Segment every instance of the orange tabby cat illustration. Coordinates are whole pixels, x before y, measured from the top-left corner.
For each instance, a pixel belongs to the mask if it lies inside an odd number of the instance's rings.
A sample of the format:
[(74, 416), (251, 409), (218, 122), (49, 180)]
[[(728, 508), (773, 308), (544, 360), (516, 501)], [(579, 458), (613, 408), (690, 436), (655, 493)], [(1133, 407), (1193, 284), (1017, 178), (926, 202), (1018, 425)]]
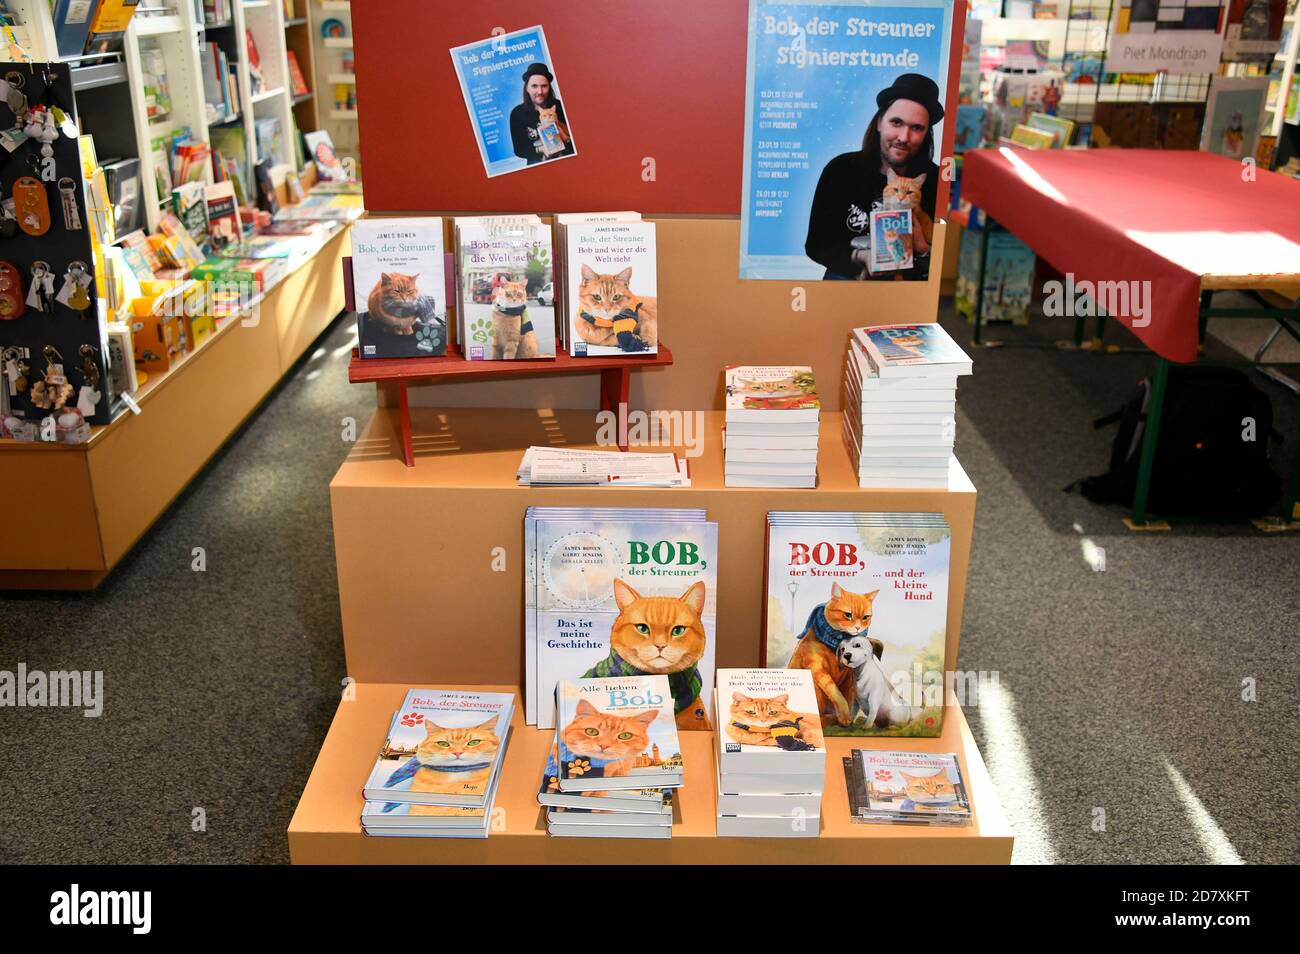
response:
[(658, 715), (658, 710), (651, 710), (634, 715), (603, 713), (585, 699), (578, 699), (574, 719), (563, 729), (562, 738), (570, 753), (589, 762), (591, 767), (601, 769), (603, 777), (627, 776), (633, 768), (651, 763), (644, 753), (650, 747), (648, 729)]
[(795, 712), (787, 707), (788, 693), (768, 698), (750, 697), (734, 691), (726, 731), (729, 738), (742, 744), (776, 746), (777, 742), (771, 733), (772, 727), (779, 723), (792, 723), (800, 727), (796, 736), (814, 747), (823, 747), (823, 736), (815, 718), (808, 714)]
[(908, 208), (912, 210), (913, 226), (913, 241), (916, 252), (923, 254), (929, 251), (933, 235), (933, 220), (922, 208), (922, 190), (927, 174), (923, 173), (915, 178), (903, 177), (894, 172), (892, 168), (887, 168), (887, 183), (882, 192), (882, 198), (885, 208)]
[(538, 345), (535, 331), (527, 313), (526, 282), (502, 282), (494, 293), (492, 316), (493, 336), (492, 359), (534, 358), (538, 356)]
[(566, 145), (572, 141), (566, 125), (559, 120), (558, 113), (558, 105), (554, 105), (549, 108), (543, 108), (539, 107), (537, 111), (540, 119), (539, 126), (545, 126), (550, 123), (554, 123), (558, 130), (560, 139)]
[(936, 812), (945, 807), (957, 807), (958, 803), (956, 787), (943, 772), (926, 776), (915, 776), (900, 770), (906, 786), (906, 800), (899, 806), (902, 811)]
[(617, 348), (626, 352), (641, 352), (657, 347), (656, 297), (638, 297), (631, 289), (632, 267), (627, 268), (615, 275), (600, 275), (586, 265), (582, 265), (578, 293), (580, 309), (574, 321), (576, 334), (589, 345)]
[(585, 673), (583, 678), (667, 674), (673, 697), (676, 724), (679, 729), (710, 729), (710, 722), (701, 699), (702, 681), (697, 666), (707, 647), (707, 635), (701, 618), (706, 598), (705, 582), (697, 581), (679, 598), (661, 596), (643, 597), (620, 579), (614, 581), (614, 597), (620, 613), (612, 625), (610, 655)]
[(371, 322), (377, 322), (386, 332), (396, 335), (410, 335), (414, 333), (413, 327), (420, 314), (420, 296), (417, 284), (418, 275), (406, 275), (395, 273), (382, 273), (379, 281), (369, 294), (367, 305)]
[[(430, 721), (425, 722), (426, 738), (418, 745), (414, 758), (418, 765), (412, 780), (410, 791), (444, 795), (475, 795), (485, 792), (499, 744), (495, 729), (498, 720), (494, 717), (477, 726), (461, 728), (444, 728)], [(426, 815), (441, 814), (430, 806), (410, 805), (410, 815)]]
[(823, 720), (833, 720), (844, 727), (853, 723), (853, 701), (856, 691), (853, 670), (842, 665), (837, 658), (838, 645), (846, 638), (866, 633), (872, 621), (872, 604), (879, 590), (864, 594), (850, 592), (833, 582), (830, 600), (814, 608), (787, 667), (808, 669), (812, 675), (819, 713)]

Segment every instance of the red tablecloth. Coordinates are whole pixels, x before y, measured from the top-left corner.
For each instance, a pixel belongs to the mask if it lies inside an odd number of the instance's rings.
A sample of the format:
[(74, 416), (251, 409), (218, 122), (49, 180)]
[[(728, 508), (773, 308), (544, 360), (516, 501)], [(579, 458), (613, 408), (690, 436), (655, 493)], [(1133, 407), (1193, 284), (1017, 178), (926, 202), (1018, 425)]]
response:
[(1195, 361), (1201, 276), (1265, 277), (1300, 274), (1300, 182), (1261, 170), (1250, 182), (1242, 163), (1204, 152), (1117, 149), (1035, 150), (1005, 148), (972, 150), (964, 155), (961, 195), (1016, 235), (1051, 265), (1081, 282), (1139, 282), (1127, 291), (1150, 294), (1143, 314), (1113, 314), (1155, 352), (1173, 361)]

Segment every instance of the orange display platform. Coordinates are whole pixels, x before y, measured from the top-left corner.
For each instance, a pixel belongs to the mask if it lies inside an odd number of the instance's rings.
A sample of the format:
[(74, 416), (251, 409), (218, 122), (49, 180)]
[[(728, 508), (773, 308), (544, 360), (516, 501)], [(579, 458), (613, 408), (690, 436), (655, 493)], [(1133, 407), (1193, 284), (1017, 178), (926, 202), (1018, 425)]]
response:
[[(1014, 840), (960, 707), (948, 706), (941, 738), (906, 740), (909, 751), (957, 752), (969, 793), (975, 820), (968, 826), (938, 828), (850, 823), (841, 760), (852, 748), (897, 748), (898, 739), (828, 739), (827, 777), (819, 838), (718, 838), (715, 833), (716, 780), (712, 752), (712, 732), (681, 733), (686, 775), (670, 840), (552, 838), (547, 835), (544, 816), (535, 799), (553, 733), (525, 726), (517, 707), (493, 816), (493, 829), (487, 839), (380, 838), (365, 835), (360, 830), (361, 789), (382, 743), (390, 715), (402, 701), (407, 684), (361, 684), (354, 686), (355, 699), (341, 703), (288, 830), (290, 857), (295, 864), (598, 864), (616, 844), (620, 864), (790, 864), (1008, 863)], [(515, 686), (482, 685), (450, 688), (519, 692)]]

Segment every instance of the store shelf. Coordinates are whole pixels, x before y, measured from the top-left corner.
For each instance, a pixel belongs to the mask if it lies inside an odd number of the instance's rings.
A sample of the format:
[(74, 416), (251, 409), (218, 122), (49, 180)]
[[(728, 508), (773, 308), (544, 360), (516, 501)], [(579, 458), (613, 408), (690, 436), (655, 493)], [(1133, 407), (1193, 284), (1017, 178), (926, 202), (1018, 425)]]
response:
[(644, 356), (575, 358), (567, 354), (558, 355), (553, 359), (543, 359), (508, 361), (469, 361), (454, 347), (449, 354), (437, 357), (386, 359), (361, 359), (354, 350), (348, 373), (350, 383), (376, 383), (402, 380), (419, 383), (547, 374), (569, 374), (588, 373), (612, 369), (630, 368), (634, 370), (673, 365), (672, 351), (661, 345), (657, 354)]
[(328, 113), (331, 120), (356, 122), (358, 114), (357, 110), (348, 110), (333, 109)]
[(295, 106), (305, 103), (313, 99), (313, 94), (310, 92), (292, 97), (291, 104)]
[(126, 66), (124, 62), (110, 62), (100, 64), (72, 67), (71, 73), (74, 92), (128, 82), (128, 75)]
[(324, 37), (323, 42), (324, 46), (328, 48), (351, 49), (353, 46), (353, 37)]
[[(960, 707), (946, 707), (942, 736), (935, 739), (907, 739), (908, 750), (933, 753), (956, 752), (966, 781), (974, 817), (971, 825), (947, 827), (854, 824), (850, 820), (841, 759), (853, 749), (897, 749), (898, 739), (829, 739), (819, 838), (717, 838), (716, 833), (716, 783), (712, 732), (681, 732), (686, 781), (676, 796), (681, 818), (675, 818), (671, 840), (553, 838), (547, 835), (544, 815), (535, 798), (553, 733), (523, 725), (522, 704), (517, 704), (495, 804), (496, 827), (487, 839), (369, 838), (360, 831), (361, 789), (383, 739), (392, 712), (400, 704), (407, 685), (357, 684), (356, 700), (341, 702), (288, 829), (289, 853), (294, 864), (419, 863), (462, 864), (483, 863), (600, 864), (616, 849), (620, 864), (712, 864), (737, 863), (786, 864), (1009, 863), (1014, 837)], [(443, 686), (447, 688), (520, 692), (511, 685)]]
[(251, 96), (250, 101), (253, 105), (271, 100), (285, 93), (285, 87), (275, 87), (277, 88), (265, 90), (261, 93)]
[(285, 28), (300, 26), (308, 24), (308, 19), (304, 17), (295, 18), (287, 19), (284, 24)]
[(242, 5), (245, 10), (256, 9), (264, 9), (270, 7), (270, 0), (243, 0)]
[(319, 8), (324, 11), (350, 13), (351, 6), (349, 0), (322, 0), (319, 4)]
[(181, 32), (186, 29), (184, 22), (179, 16), (148, 16), (134, 18), (132, 23), (137, 35), (142, 37), (164, 35)]
[(329, 83), (336, 84), (355, 85), (356, 81), (355, 73), (338, 73), (331, 73), (326, 76)]

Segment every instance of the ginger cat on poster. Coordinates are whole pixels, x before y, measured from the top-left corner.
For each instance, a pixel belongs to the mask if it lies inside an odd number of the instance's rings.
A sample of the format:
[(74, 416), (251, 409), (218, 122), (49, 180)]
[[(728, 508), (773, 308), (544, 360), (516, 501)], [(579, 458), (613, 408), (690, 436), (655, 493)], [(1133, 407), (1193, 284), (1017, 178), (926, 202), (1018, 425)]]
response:
[(556, 126), (559, 132), (560, 140), (567, 145), (572, 141), (566, 125), (559, 120), (558, 115), (558, 105), (554, 105), (549, 108), (538, 108), (538, 114), (540, 119), (539, 126), (543, 126), (552, 123)]

